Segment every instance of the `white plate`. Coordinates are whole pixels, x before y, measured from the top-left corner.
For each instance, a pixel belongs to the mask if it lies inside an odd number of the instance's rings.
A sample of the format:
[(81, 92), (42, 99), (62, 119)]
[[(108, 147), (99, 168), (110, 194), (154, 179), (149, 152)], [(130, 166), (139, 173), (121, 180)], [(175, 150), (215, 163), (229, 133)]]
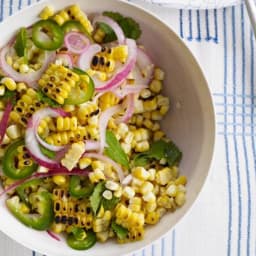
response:
[(220, 8), (235, 5), (241, 3), (241, 0), (142, 0), (144, 1), (157, 4), (164, 6), (175, 8), (198, 9), (205, 9)]

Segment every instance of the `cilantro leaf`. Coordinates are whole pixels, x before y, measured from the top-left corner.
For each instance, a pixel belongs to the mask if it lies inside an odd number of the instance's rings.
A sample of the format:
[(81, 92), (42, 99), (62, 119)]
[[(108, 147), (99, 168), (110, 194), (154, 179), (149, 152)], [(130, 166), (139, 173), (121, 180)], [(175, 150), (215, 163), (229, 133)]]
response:
[[(140, 36), (142, 32), (139, 25), (135, 20), (130, 17), (125, 17), (120, 14), (120, 13), (108, 11), (104, 11), (106, 12), (103, 12), (103, 15), (108, 17), (112, 19), (117, 22), (122, 29), (126, 37), (131, 38), (137, 40)], [(104, 43), (115, 41), (117, 38), (114, 32), (111, 27), (104, 23), (99, 23), (99, 28), (103, 30), (105, 34), (104, 41)]]
[(118, 238), (122, 240), (123, 239), (125, 239), (128, 233), (128, 229), (123, 227), (122, 226), (117, 224), (116, 222), (112, 221), (111, 226), (112, 230), (114, 231)]
[(6, 88), (4, 95), (0, 97), (0, 100), (10, 100), (13, 105), (15, 105), (16, 101), (16, 93), (15, 91), (11, 91), (7, 89)]
[(113, 196), (112, 199), (108, 200), (104, 198), (102, 199), (102, 203), (104, 210), (113, 210), (119, 201), (121, 199)]
[(104, 192), (105, 188), (105, 183), (104, 181), (99, 183), (95, 186), (95, 187), (92, 194), (89, 199), (90, 201), (91, 206), (94, 213), (96, 215), (100, 206), (102, 199), (102, 193)]
[(25, 56), (26, 55), (27, 39), (27, 29), (25, 28), (21, 28), (17, 35), (16, 40), (14, 47), (18, 56), (21, 57)]
[(47, 104), (51, 107), (58, 107), (61, 105), (59, 104), (47, 96), (40, 90), (38, 90), (37, 93), (38, 100), (43, 102)]
[(128, 169), (129, 167), (129, 161), (127, 156), (113, 132), (112, 132), (108, 130), (106, 132), (106, 141), (108, 146), (106, 147), (104, 152), (105, 154), (106, 155), (116, 162), (122, 165)]
[(182, 153), (178, 148), (173, 142), (165, 142), (164, 140), (161, 140), (154, 142), (149, 150), (140, 154), (136, 155), (132, 163), (136, 166), (144, 166), (148, 164), (150, 160), (151, 159), (160, 160), (164, 157), (166, 159), (169, 166), (172, 166), (179, 163), (182, 157)]

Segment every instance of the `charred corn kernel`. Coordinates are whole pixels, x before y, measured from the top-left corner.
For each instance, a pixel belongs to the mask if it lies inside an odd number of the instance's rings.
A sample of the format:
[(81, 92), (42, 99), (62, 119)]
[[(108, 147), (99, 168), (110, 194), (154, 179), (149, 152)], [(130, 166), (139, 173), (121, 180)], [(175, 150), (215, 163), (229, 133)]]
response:
[(162, 89), (162, 82), (158, 80), (154, 79), (154, 81), (153, 79), (149, 86), (150, 90), (154, 93), (159, 93)]
[(147, 181), (143, 182), (143, 183), (140, 188), (140, 193), (143, 195), (145, 195), (149, 193), (150, 192), (152, 192), (154, 187), (152, 183)]
[(162, 139), (165, 135), (165, 133), (163, 131), (159, 130), (160, 131), (156, 131), (153, 136), (155, 142), (156, 141)]
[(5, 86), (1, 85), (0, 86), (0, 96), (3, 96), (5, 93)]
[(145, 181), (149, 179), (150, 175), (151, 174), (147, 171), (146, 170), (144, 167), (134, 167), (131, 171), (133, 176), (137, 178)]
[(17, 152), (18, 150), (17, 158), (18, 162), (17, 163), (18, 168), (21, 169), (25, 167), (30, 166), (33, 164), (33, 160), (32, 159), (28, 153), (28, 152), (24, 146), (20, 146), (19, 148), (18, 146)]
[(39, 15), (40, 18), (44, 20), (45, 20), (54, 15), (54, 10), (52, 6), (46, 6), (41, 12)]
[(24, 203), (21, 203), (21, 205), (19, 209), (20, 212), (24, 214), (28, 214), (30, 211), (29, 207)]
[(72, 143), (71, 147), (65, 155), (65, 156), (61, 161), (62, 165), (68, 169), (70, 171), (76, 166), (79, 160), (84, 152), (85, 144), (82, 142)]
[(135, 196), (135, 192), (133, 188), (129, 186), (125, 186), (127, 187), (124, 187), (123, 192), (123, 196), (124, 196), (129, 199)]
[(99, 122), (99, 120), (98, 115), (94, 115), (89, 118), (88, 119), (88, 124), (92, 126), (98, 126)]
[(109, 190), (113, 191), (117, 191), (119, 188), (120, 187), (119, 184), (111, 180), (108, 180), (105, 185), (105, 187)]
[(175, 203), (180, 207), (185, 204), (186, 198), (185, 193), (181, 192), (178, 192), (175, 198)]
[(143, 125), (144, 123), (144, 126), (148, 129), (152, 130), (154, 125), (154, 124), (151, 120), (147, 119), (145, 119)]
[(12, 91), (16, 90), (17, 86), (16, 82), (11, 78), (7, 77), (6, 77), (2, 79), (1, 78), (1, 82), (8, 90)]
[(141, 210), (142, 203), (142, 199), (139, 197), (134, 197), (129, 200), (129, 204), (128, 208), (132, 210), (134, 212), (140, 212)]
[(103, 171), (99, 170), (95, 170), (95, 171), (89, 173), (89, 178), (92, 183), (98, 183), (98, 182), (106, 179), (104, 174)]
[(134, 114), (140, 114), (144, 112), (144, 105), (143, 101), (139, 99), (135, 99), (134, 104)]
[(80, 124), (86, 124), (87, 121), (89, 117), (95, 113), (98, 113), (99, 111), (97, 104), (93, 102), (86, 102), (86, 103), (81, 105), (77, 113), (78, 120), (82, 123)]
[(111, 191), (109, 190), (105, 190), (102, 195), (105, 199), (110, 200), (112, 199), (113, 195)]
[(171, 170), (169, 167), (167, 167), (161, 170), (157, 171), (156, 176), (156, 182), (161, 185), (165, 185), (172, 179), (172, 175)]
[(110, 58), (106, 57), (107, 56), (102, 56), (102, 54), (97, 54), (92, 58), (91, 65), (91, 69), (98, 71), (110, 73), (111, 72), (115, 69), (115, 61)]
[(171, 197), (175, 197), (177, 193), (177, 189), (176, 185), (169, 185), (166, 190), (166, 194)]
[(175, 181), (175, 184), (178, 185), (186, 185), (187, 184), (187, 180), (186, 176), (182, 176), (178, 177)]
[(143, 197), (142, 197), (145, 202), (155, 202), (156, 201), (156, 197), (154, 193), (152, 192), (148, 192), (148, 193), (143, 195)]
[(157, 100), (155, 96), (153, 99), (143, 101), (143, 107), (144, 111), (153, 111), (157, 109)]
[(112, 53), (113, 59), (119, 61), (123, 63), (127, 60), (128, 54), (128, 46), (126, 45), (120, 45), (112, 48)]
[(80, 169), (84, 169), (91, 165), (92, 161), (91, 159), (86, 157), (83, 157), (79, 159), (79, 167)]
[(154, 73), (154, 78), (161, 81), (165, 79), (164, 78), (165, 75), (163, 70), (159, 68), (155, 68)]
[(67, 178), (65, 176), (61, 175), (57, 175), (53, 176), (53, 181), (55, 184), (59, 186), (63, 186), (67, 185)]
[(146, 88), (144, 89), (142, 89), (140, 93), (140, 95), (143, 99), (147, 99), (147, 98), (151, 97), (152, 94), (150, 90)]
[(159, 213), (157, 212), (149, 212), (151, 213), (147, 213), (145, 217), (145, 223), (148, 224), (154, 225), (155, 224), (159, 221), (160, 217)]
[(93, 160), (91, 165), (93, 169), (94, 170), (99, 170), (103, 171), (105, 167), (104, 163), (103, 162), (98, 160), (94, 160), (94, 162)]
[(102, 111), (103, 111), (110, 107), (118, 104), (120, 99), (113, 93), (111, 92), (107, 92), (103, 94), (99, 99), (99, 105)]
[(58, 131), (66, 131), (70, 130), (72, 131), (76, 130), (78, 126), (78, 122), (77, 117), (74, 116), (70, 118), (68, 117), (58, 117), (56, 121), (57, 125), (56, 126)]
[(11, 125), (7, 128), (6, 133), (7, 134), (9, 138), (14, 140), (18, 138), (22, 135), (21, 133), (21, 129), (22, 128), (18, 127), (18, 125), (14, 124), (16, 125)]
[(137, 142), (135, 147), (135, 151), (138, 152), (144, 152), (148, 150), (149, 150), (150, 146), (148, 141), (139, 141), (141, 142)]

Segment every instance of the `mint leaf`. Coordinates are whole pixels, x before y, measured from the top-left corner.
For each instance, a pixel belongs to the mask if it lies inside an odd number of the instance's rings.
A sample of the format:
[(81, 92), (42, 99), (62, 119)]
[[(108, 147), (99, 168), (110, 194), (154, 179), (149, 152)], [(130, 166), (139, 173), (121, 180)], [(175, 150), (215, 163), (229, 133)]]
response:
[(160, 160), (164, 157), (167, 161), (169, 166), (172, 166), (179, 163), (182, 157), (182, 153), (178, 148), (173, 142), (165, 142), (164, 140), (161, 140), (154, 142), (149, 150), (140, 154), (136, 155), (132, 163), (136, 166), (143, 166), (147, 165), (150, 161), (152, 159), (156, 160)]
[(108, 200), (104, 198), (102, 199), (102, 203), (104, 210), (113, 210), (119, 201), (121, 199), (113, 196), (112, 199)]
[(125, 239), (128, 233), (128, 229), (123, 227), (122, 226), (117, 224), (116, 222), (112, 221), (111, 226), (112, 230), (114, 231), (118, 238), (122, 240), (123, 239)]
[(15, 45), (14, 43), (14, 47), (18, 56), (21, 57), (25, 56), (26, 54), (27, 38), (27, 32), (26, 28), (21, 28), (17, 35)]
[(104, 181), (99, 183), (95, 186), (95, 187), (92, 194), (89, 199), (90, 201), (91, 206), (94, 214), (96, 215), (100, 206), (102, 199), (102, 193), (104, 192), (105, 188), (105, 183)]
[(119, 142), (113, 132), (112, 132), (108, 130), (106, 132), (106, 142), (108, 146), (106, 147), (104, 152), (105, 154), (106, 155), (116, 162), (129, 169), (129, 162), (128, 157), (122, 148)]

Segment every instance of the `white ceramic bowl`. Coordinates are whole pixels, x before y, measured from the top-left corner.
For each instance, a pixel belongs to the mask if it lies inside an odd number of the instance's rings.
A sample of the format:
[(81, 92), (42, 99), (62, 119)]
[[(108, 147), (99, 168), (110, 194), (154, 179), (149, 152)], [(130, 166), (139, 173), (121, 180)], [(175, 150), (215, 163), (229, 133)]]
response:
[[(134, 17), (140, 24), (143, 32), (142, 38), (140, 40), (150, 52), (153, 59), (156, 64), (164, 69), (166, 73), (165, 86), (165, 93), (170, 97), (171, 105), (170, 113), (163, 123), (163, 126), (168, 135), (172, 138), (181, 149), (183, 153), (183, 159), (181, 165), (182, 174), (188, 176), (187, 195), (187, 202), (182, 208), (173, 213), (166, 214), (162, 220), (155, 226), (147, 228), (145, 238), (143, 241), (121, 245), (114, 242), (108, 242), (104, 244), (99, 243), (90, 250), (81, 252), (70, 249), (65, 242), (61, 243), (52, 239), (46, 232), (41, 232), (35, 231), (26, 227), (14, 218), (5, 207), (4, 200), (0, 201), (0, 229), (10, 237), (25, 246), (49, 256), (77, 256), (81, 255), (100, 256), (104, 255), (119, 256), (142, 248), (170, 231), (187, 212), (196, 199), (204, 183), (208, 173), (213, 152), (215, 133), (215, 124), (213, 106), (209, 90), (205, 79), (197, 63), (187, 48), (171, 29), (154, 16), (142, 9), (126, 2), (115, 0), (96, 0), (92, 1), (88, 0), (76, 0), (86, 13), (99, 12), (106, 10), (118, 11), (125, 15)], [(50, 4), (54, 6), (56, 10), (60, 9), (71, 4), (71, 0), (47, 0), (22, 11), (0, 24), (1, 37), (0, 38), (0, 47), (15, 33), (20, 26), (28, 26), (35, 22), (39, 13), (45, 5)]]

